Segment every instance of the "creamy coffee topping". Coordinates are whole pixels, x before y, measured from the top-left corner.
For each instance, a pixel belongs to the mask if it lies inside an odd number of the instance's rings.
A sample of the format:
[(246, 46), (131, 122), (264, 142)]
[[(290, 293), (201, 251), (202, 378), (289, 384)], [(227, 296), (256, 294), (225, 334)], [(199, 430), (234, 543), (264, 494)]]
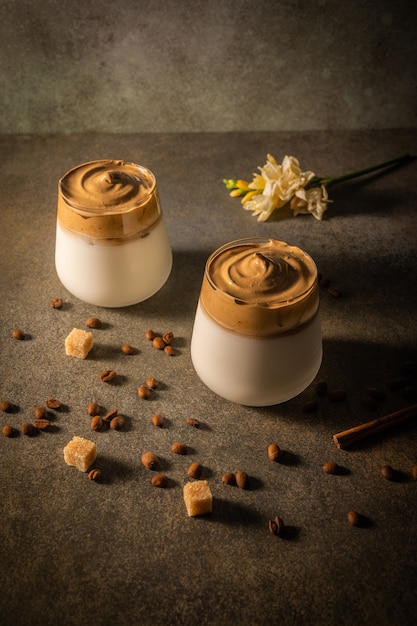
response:
[(299, 248), (276, 240), (255, 239), (233, 242), (222, 247), (211, 256), (207, 263), (201, 294), (201, 302), (207, 313), (223, 326), (244, 334), (262, 336), (292, 331), (311, 320), (318, 311), (317, 271), (313, 260)]
[(58, 195), (58, 219), (62, 225), (72, 232), (93, 238), (114, 240), (142, 236), (160, 220), (161, 212), (154, 176), (149, 170), (136, 164), (117, 160), (100, 160), (79, 165), (67, 172), (59, 182)]

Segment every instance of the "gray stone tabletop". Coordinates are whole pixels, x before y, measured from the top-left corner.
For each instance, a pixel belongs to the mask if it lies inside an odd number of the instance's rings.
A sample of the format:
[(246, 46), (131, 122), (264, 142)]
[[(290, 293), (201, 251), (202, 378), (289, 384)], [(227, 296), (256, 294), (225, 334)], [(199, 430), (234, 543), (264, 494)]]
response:
[[(270, 153), (280, 160), (286, 154), (298, 157), (302, 167), (321, 175), (338, 175), (407, 153), (416, 154), (417, 130), (373, 131), (213, 133), (116, 135), (4, 135), (0, 137), (0, 321), (0, 399), (14, 404), (13, 413), (0, 412), (0, 422), (20, 429), (23, 423), (34, 421), (34, 410), (52, 396), (64, 403), (60, 410), (48, 409), (51, 427), (35, 436), (0, 437), (0, 621), (1, 625), (157, 624), (212, 625), (245, 624), (410, 625), (416, 622), (417, 484), (410, 471), (417, 463), (417, 428), (413, 421), (365, 440), (348, 450), (337, 450), (331, 435), (416, 402), (417, 331), (417, 223), (416, 162), (331, 188), (331, 204), (324, 220), (283, 214), (261, 224), (225, 191), (222, 178), (250, 178)], [(320, 287), (324, 356), (317, 380), (347, 395), (342, 402), (320, 397), (315, 412), (303, 412), (304, 403), (317, 398), (313, 385), (293, 400), (268, 408), (241, 407), (216, 396), (196, 377), (190, 358), (190, 337), (206, 259), (219, 245), (235, 239), (254, 236), (280, 239), (304, 248), (315, 259), (320, 273), (341, 293), (337, 299)], [(79, 301), (61, 286), (54, 267), (57, 182), (75, 164), (102, 158), (127, 159), (149, 167), (156, 176), (174, 255), (172, 275), (159, 293), (143, 303), (122, 309), (102, 309)], [(189, 519), (182, 496), (188, 465), (199, 460), (214, 496), (212, 514)], [(75, 434), (92, 439), (97, 446), (101, 479), (96, 482), (64, 462), (63, 448)], [(64, 339), (74, 327), (83, 328), (88, 317), (100, 317), (104, 327), (93, 330), (94, 348), (84, 361), (65, 356)], [(93, 399), (106, 411), (115, 409), (126, 418), (122, 431), (91, 432), (87, 406)], [(170, 484), (164, 490), (150, 485), (151, 472), (141, 464), (141, 454), (150, 449), (160, 457)], [(174, 332), (176, 354), (172, 358), (152, 348), (144, 333), (148, 329)], [(250, 479), (245, 490), (222, 484), (223, 473), (244, 470)], [(149, 375), (162, 382), (149, 401), (138, 398), (137, 389)], [(268, 521), (278, 515), (285, 521), (286, 533), (279, 537), (269, 533)], [(385, 393), (371, 412), (367, 402), (370, 387)], [(266, 456), (269, 443), (278, 443), (283, 453), (277, 463)], [(106, 367), (118, 372), (114, 382), (102, 383), (99, 374)], [(187, 444), (187, 455), (172, 455), (171, 444), (178, 440)], [(325, 462), (336, 462), (342, 470), (330, 476), (321, 469)], [(360, 513), (361, 524), (351, 527), (346, 518), (351, 509)], [(384, 464), (395, 469), (393, 481), (384, 479), (379, 472)], [(150, 420), (158, 412), (166, 419), (165, 428), (155, 428)], [(119, 350), (125, 342), (137, 350), (129, 357)], [(14, 327), (26, 333), (23, 342), (11, 337)], [(61, 310), (49, 307), (52, 297), (64, 300)], [(188, 416), (200, 420), (200, 429), (187, 426)]]

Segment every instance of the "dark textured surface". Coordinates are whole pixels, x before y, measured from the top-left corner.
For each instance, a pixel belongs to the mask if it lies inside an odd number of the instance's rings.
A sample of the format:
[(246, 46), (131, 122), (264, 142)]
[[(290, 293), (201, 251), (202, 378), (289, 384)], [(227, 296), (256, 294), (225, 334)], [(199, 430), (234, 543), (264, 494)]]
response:
[(416, 127), (417, 4), (413, 0), (381, 0), (377, 2), (322, 0), (276, 2), (272, 0), (152, 0), (68, 0), (3, 0), (0, 4), (0, 133), (138, 132), (175, 132), (389, 128)]
[[(1, 425), (31, 421), (34, 407), (55, 395), (66, 407), (51, 414), (53, 428), (34, 437), (0, 438), (0, 624), (207, 624), (413, 624), (415, 619), (417, 481), (411, 480), (411, 467), (417, 463), (417, 428), (412, 424), (379, 436), (349, 451), (336, 450), (331, 434), (408, 404), (400, 393), (388, 390), (389, 381), (402, 374), (402, 363), (416, 358), (417, 271), (415, 162), (389, 173), (334, 188), (327, 219), (321, 223), (308, 216), (279, 219), (260, 224), (227, 195), (222, 183), (223, 176), (249, 177), (271, 152), (280, 160), (286, 153), (299, 157), (302, 167), (323, 174), (339, 174), (415, 150), (416, 131), (369, 132), (38, 136), (3, 136), (1, 140), (1, 274), (0, 399), (8, 399), (19, 407), (13, 414), (0, 413)], [(343, 295), (335, 300), (322, 291), (324, 358), (318, 379), (347, 392), (347, 401), (335, 404), (323, 398), (316, 413), (302, 413), (303, 403), (315, 396), (313, 389), (280, 406), (263, 409), (242, 408), (214, 396), (195, 376), (189, 356), (190, 336), (205, 260), (223, 242), (246, 236), (273, 236), (304, 247)], [(78, 301), (61, 286), (53, 268), (57, 180), (71, 166), (95, 158), (122, 158), (146, 165), (156, 174), (174, 253), (174, 269), (166, 286), (148, 302), (121, 310), (100, 309)], [(188, 519), (181, 494), (189, 463), (199, 459), (214, 496), (213, 514), (199, 519)], [(74, 434), (89, 437), (97, 443), (102, 482), (96, 483), (64, 463), (62, 449)], [(82, 327), (89, 316), (102, 318), (105, 327), (94, 331), (95, 348), (84, 362), (65, 356), (64, 339), (74, 326)], [(116, 408), (127, 418), (124, 431), (91, 433), (86, 408), (93, 398), (107, 409)], [(141, 452), (149, 449), (160, 455), (171, 485), (165, 490), (151, 487), (150, 474), (140, 463)], [(154, 350), (143, 336), (148, 327), (175, 332), (178, 355), (171, 358)], [(245, 470), (250, 477), (248, 490), (224, 486), (220, 478), (225, 471)], [(383, 388), (388, 396), (372, 414), (361, 406), (369, 385)], [(151, 401), (140, 401), (135, 391), (149, 374), (163, 382)], [(268, 520), (279, 514), (288, 526), (288, 535), (280, 539), (268, 533)], [(265, 450), (274, 441), (283, 449), (282, 463), (270, 463)], [(105, 384), (99, 380), (100, 370), (110, 367), (119, 373), (117, 383)], [(349, 527), (345, 517), (352, 508), (363, 514), (363, 527)], [(345, 469), (340, 476), (325, 475), (320, 466), (334, 460)], [(380, 466), (388, 463), (398, 471), (396, 482), (380, 478)], [(188, 456), (173, 456), (170, 443), (181, 440), (189, 446)], [(167, 428), (155, 429), (149, 420), (156, 411), (167, 417)], [(119, 347), (127, 341), (138, 349), (134, 356), (123, 356)], [(50, 309), (50, 298), (61, 296), (65, 303), (61, 310)], [(28, 334), (23, 342), (10, 338), (14, 326)], [(189, 415), (202, 421), (200, 430), (185, 425)]]

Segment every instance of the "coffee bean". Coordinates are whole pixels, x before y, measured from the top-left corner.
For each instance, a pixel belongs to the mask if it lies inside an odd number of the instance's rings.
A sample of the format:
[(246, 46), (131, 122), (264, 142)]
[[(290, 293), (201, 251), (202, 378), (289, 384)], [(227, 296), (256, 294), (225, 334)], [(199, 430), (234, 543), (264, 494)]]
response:
[(189, 467), (187, 471), (187, 475), (191, 478), (197, 479), (201, 477), (202, 471), (202, 467), (200, 463), (198, 462), (193, 462)]
[(162, 488), (166, 488), (168, 484), (168, 479), (166, 475), (162, 474), (158, 474), (154, 476), (153, 476), (151, 480), (151, 484), (156, 487)]
[(281, 451), (278, 445), (274, 443), (270, 444), (269, 445), (267, 451), (268, 457), (271, 461), (275, 462), (278, 461)]
[(165, 421), (163, 417), (159, 414), (154, 414), (151, 419), (152, 423), (154, 426), (159, 428), (163, 427)]
[(247, 485), (248, 477), (247, 473), (243, 471), (237, 471), (235, 474), (236, 485), (241, 489), (245, 489)]
[(90, 328), (94, 329), (98, 329), (102, 328), (102, 323), (100, 319), (99, 318), (91, 317), (86, 320), (85, 325)]
[(187, 445), (181, 442), (176, 442), (172, 444), (171, 449), (174, 454), (183, 455), (187, 453)]
[(88, 474), (88, 478), (93, 481), (98, 481), (101, 475), (101, 471), (98, 469), (91, 469)]
[(90, 428), (92, 431), (96, 431), (98, 432), (103, 430), (104, 424), (102, 417), (98, 415), (94, 416), (93, 416), (90, 422)]
[(323, 471), (328, 474), (335, 475), (339, 473), (339, 466), (334, 462), (326, 462), (322, 467)]
[(120, 415), (116, 415), (118, 416), (113, 417), (110, 422), (110, 429), (115, 430), (120, 430), (124, 427), (125, 422), (124, 418)]
[(349, 511), (347, 515), (347, 519), (349, 524), (353, 526), (357, 526), (359, 523), (359, 514), (355, 511)]
[(394, 472), (393, 468), (389, 465), (385, 465), (381, 467), (380, 472), (382, 477), (387, 480), (390, 481), (392, 480), (394, 476)]
[(98, 415), (100, 412), (100, 407), (97, 402), (93, 401), (89, 403), (87, 409), (87, 413), (91, 416)]
[(235, 485), (236, 483), (235, 474), (230, 472), (223, 474), (222, 479), (221, 479), (223, 484), (231, 485)]
[(159, 464), (159, 460), (157, 456), (153, 453), (149, 451), (144, 453), (143, 452), (141, 459), (143, 465), (147, 468), (153, 470), (157, 469), (157, 468)]

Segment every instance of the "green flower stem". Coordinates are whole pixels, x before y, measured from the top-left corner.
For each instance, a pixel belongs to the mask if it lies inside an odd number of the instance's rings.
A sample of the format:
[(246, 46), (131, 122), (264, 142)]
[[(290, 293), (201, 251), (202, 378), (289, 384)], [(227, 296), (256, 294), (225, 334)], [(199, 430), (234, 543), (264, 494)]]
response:
[(322, 184), (328, 187), (337, 183), (345, 181), (365, 175), (391, 166), (404, 164), (412, 160), (414, 158), (409, 154), (404, 154), (404, 155), (388, 161), (370, 167), (337, 177), (321, 177), (315, 176), (306, 187), (309, 188), (318, 184)]

